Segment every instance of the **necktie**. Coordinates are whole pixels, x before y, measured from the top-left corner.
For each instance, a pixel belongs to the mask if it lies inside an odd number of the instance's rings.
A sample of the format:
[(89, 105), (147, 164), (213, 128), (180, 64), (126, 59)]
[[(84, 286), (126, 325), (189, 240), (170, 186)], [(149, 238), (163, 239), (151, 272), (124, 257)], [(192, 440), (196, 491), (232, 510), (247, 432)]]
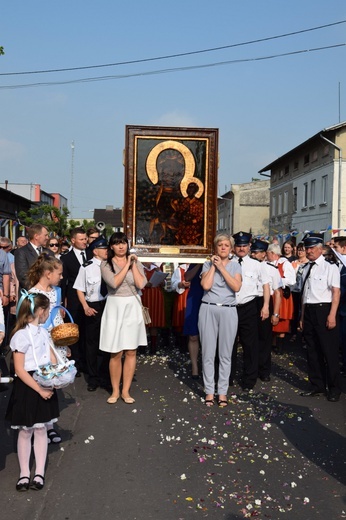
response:
[(243, 259), (242, 258), (238, 258), (238, 262), (240, 265), (243, 261)]
[(315, 262), (311, 262), (308, 269), (307, 274), (303, 282), (302, 288), (301, 291), (301, 295), (303, 296), (305, 285), (310, 275), (312, 267), (317, 263)]
[(37, 249), (38, 256), (39, 255), (42, 253), (42, 248), (43, 247), (39, 246), (35, 249)]
[(81, 252), (82, 260), (83, 265), (86, 261), (86, 257), (84, 251)]

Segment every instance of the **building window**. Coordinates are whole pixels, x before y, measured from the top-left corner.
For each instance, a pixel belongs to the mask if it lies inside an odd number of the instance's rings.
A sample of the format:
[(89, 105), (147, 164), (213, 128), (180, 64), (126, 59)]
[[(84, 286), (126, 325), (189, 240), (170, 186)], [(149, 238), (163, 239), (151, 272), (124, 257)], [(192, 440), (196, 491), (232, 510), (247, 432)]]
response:
[(304, 157), (304, 166), (308, 164), (309, 164), (310, 160), (310, 154), (306, 154)]
[(329, 155), (329, 146), (328, 144), (324, 146), (323, 149), (322, 153), (322, 157), (325, 157)]
[(311, 180), (310, 191), (310, 205), (313, 206), (316, 204), (315, 196), (316, 194), (316, 180)]
[(322, 198), (321, 202), (322, 204), (326, 204), (327, 202), (327, 184), (328, 176), (326, 175), (322, 177), (322, 183), (321, 190)]
[(286, 191), (284, 192), (283, 205), (283, 213), (286, 214), (288, 213), (288, 191)]
[(308, 205), (308, 183), (304, 183), (303, 190), (303, 206), (305, 209)]
[(295, 161), (294, 164), (294, 170), (298, 170), (299, 166), (299, 161)]
[(278, 215), (281, 215), (282, 213), (282, 193), (279, 193), (278, 198)]
[(297, 187), (293, 188), (293, 211), (296, 212), (297, 210)]
[(284, 174), (284, 170), (282, 169), (280, 169), (279, 174), (279, 179), (283, 178)]
[(289, 174), (289, 166), (288, 164), (285, 168), (285, 173), (284, 171), (285, 175), (287, 175)]
[(276, 216), (276, 196), (272, 196), (272, 202), (271, 211), (271, 215), (272, 217)]
[(319, 151), (315, 150), (312, 155), (312, 162), (317, 161), (318, 159), (318, 152)]

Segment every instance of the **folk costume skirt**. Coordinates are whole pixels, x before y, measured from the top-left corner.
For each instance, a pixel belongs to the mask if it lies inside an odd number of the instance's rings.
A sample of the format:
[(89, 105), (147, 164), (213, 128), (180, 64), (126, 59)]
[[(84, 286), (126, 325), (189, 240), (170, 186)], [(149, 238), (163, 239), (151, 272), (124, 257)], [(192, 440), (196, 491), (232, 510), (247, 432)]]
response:
[(147, 340), (146, 330), (144, 322), (141, 305), (139, 299), (134, 296), (108, 296), (107, 299), (101, 322), (100, 341), (100, 350), (105, 352), (116, 353), (125, 350), (133, 350), (138, 348), (138, 346), (147, 346)]

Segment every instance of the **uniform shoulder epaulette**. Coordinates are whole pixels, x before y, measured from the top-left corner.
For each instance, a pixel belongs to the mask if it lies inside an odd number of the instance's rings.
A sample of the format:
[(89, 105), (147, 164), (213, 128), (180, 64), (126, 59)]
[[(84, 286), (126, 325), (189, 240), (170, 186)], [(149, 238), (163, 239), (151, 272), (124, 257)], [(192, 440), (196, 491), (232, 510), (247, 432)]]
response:
[(86, 267), (92, 264), (93, 263), (92, 260), (88, 260), (90, 261), (87, 261), (82, 264), (84, 268), (85, 267)]
[(268, 265), (275, 268), (276, 269), (278, 269), (278, 266), (276, 266), (273, 264), (269, 262), (266, 262), (267, 264)]

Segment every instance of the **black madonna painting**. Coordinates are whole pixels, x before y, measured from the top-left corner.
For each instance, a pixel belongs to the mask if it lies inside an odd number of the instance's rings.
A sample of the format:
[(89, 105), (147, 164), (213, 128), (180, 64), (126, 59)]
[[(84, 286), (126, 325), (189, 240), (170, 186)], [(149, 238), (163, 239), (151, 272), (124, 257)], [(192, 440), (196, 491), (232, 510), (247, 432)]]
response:
[(218, 131), (214, 129), (152, 127), (140, 127), (126, 126), (125, 176), (125, 231), (130, 239), (133, 247), (147, 255), (161, 253), (204, 255), (210, 252), (216, 224), (217, 146)]

